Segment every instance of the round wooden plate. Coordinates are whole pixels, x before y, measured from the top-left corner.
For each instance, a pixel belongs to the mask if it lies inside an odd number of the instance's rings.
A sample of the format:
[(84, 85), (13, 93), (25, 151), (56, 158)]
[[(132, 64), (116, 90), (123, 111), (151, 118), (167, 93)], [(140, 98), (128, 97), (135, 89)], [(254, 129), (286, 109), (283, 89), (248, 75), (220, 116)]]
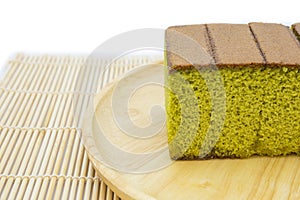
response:
[(254, 157), (247, 159), (220, 159), (196, 161), (171, 161), (168, 155), (167, 138), (165, 123), (165, 115), (163, 111), (164, 101), (164, 86), (163, 88), (164, 68), (161, 64), (145, 66), (134, 70), (104, 88), (94, 99), (86, 113), (82, 136), (83, 141), (90, 159), (106, 183), (121, 197), (125, 199), (300, 199), (300, 158), (295, 156), (268, 158), (270, 157)]

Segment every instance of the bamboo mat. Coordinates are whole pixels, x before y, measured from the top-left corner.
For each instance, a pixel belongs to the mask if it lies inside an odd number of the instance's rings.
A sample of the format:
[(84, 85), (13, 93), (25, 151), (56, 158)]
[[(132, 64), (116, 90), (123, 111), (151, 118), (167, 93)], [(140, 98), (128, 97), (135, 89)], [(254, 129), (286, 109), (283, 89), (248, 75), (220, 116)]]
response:
[(19, 54), (7, 63), (5, 67), (5, 73), (0, 80), (0, 199), (116, 199), (120, 199), (99, 177), (88, 158), (79, 136), (80, 134), (84, 111), (92, 99), (99, 86), (102, 87), (116, 77), (136, 66), (154, 62), (160, 59), (156, 56), (152, 57), (141, 56), (116, 60), (108, 70), (103, 71), (106, 59), (96, 59), (88, 63), (85, 56), (69, 56), (29, 55)]

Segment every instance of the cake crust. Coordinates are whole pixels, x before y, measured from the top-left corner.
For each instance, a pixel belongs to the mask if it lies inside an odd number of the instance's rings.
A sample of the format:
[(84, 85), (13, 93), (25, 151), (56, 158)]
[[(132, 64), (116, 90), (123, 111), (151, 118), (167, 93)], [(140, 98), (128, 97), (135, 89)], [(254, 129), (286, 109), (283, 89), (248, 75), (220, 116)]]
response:
[[(209, 44), (209, 40), (206, 28), (206, 25), (189, 25), (187, 26), (177, 26), (169, 27), (166, 31), (165, 38), (166, 52), (167, 56), (166, 57), (168, 65), (170, 70), (175, 69), (175, 68), (180, 69), (181, 67), (186, 68), (193, 65), (197, 65), (206, 66), (215, 61), (211, 60), (211, 49)], [(194, 50), (198, 47), (202, 49), (198, 49), (198, 52)]]
[(228, 66), (232, 66), (232, 64), (238, 65), (245, 64), (255, 64), (253, 65), (264, 63), (264, 60), (259, 50), (252, 34), (250, 30), (248, 25), (244, 24), (208, 24), (207, 26), (213, 45), (212, 47), (215, 54), (216, 65)]
[(250, 27), (253, 31), (262, 50), (266, 58), (267, 64), (274, 65), (282, 65), (287, 66), (285, 65), (291, 66), (296, 65), (294, 66), (300, 65), (300, 48), (299, 43), (292, 31), (287, 27), (279, 24), (275, 24), (267, 23), (269, 24), (261, 23), (250, 23)]
[[(280, 24), (266, 23), (251, 23), (247, 24), (207, 24), (195, 25), (175, 26), (169, 27), (166, 31), (165, 41), (167, 62), (170, 74), (173, 70), (188, 69), (200, 66), (205, 66), (216, 65), (217, 67), (258, 66), (266, 65), (272, 67), (284, 66), (293, 68), (300, 67), (300, 44), (293, 32), (290, 28)], [(195, 41), (202, 49), (206, 52), (207, 56), (203, 56), (203, 52), (199, 57), (199, 51), (187, 46), (189, 46), (191, 40)], [(299, 33), (300, 28), (300, 24), (295, 24), (293, 27), (295, 31)], [(181, 36), (186, 34), (186, 38)], [(177, 55), (178, 51), (182, 55)]]

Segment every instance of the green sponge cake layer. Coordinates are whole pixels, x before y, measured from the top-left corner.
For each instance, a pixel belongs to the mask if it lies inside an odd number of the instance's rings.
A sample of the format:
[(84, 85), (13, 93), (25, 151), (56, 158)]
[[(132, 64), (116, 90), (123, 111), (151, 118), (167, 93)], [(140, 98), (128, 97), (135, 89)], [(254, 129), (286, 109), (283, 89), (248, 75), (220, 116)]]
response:
[[(245, 158), (253, 155), (266, 156), (274, 156), (294, 154), (300, 155), (300, 45), (290, 29), (281, 25), (273, 24), (252, 23), (248, 25), (216, 24), (170, 27), (166, 32), (166, 61), (168, 65), (168, 71), (166, 75), (166, 84), (169, 88), (166, 92), (167, 125), (170, 156), (174, 159), (240, 158)], [(197, 45), (202, 46), (198, 51)], [(217, 81), (216, 77), (222, 81)]]
[[(211, 157), (248, 157), (252, 155), (267, 155), (271, 156), (292, 154), (290, 153), (300, 154), (300, 71), (297, 69), (279, 68), (272, 69), (263, 67), (251, 68), (252, 67), (229, 68), (223, 68), (219, 70), (224, 82), (224, 86), (226, 94), (226, 116), (222, 131), (212, 151), (208, 156)], [(167, 125), (170, 144), (177, 134), (178, 143), (170, 146), (171, 158), (178, 158), (195, 159), (200, 153), (200, 148), (209, 128), (211, 119), (211, 97), (205, 81), (202, 77), (207, 73), (212, 73), (208, 70), (200, 74), (197, 70), (189, 69), (179, 71), (172, 74), (168, 77), (168, 84), (173, 92), (169, 91), (167, 95), (168, 99), (167, 111), (168, 119)], [(181, 108), (185, 106), (188, 112), (194, 112), (194, 106), (184, 105), (189, 103), (188, 98), (184, 95), (180, 96), (175, 94), (183, 94), (187, 88), (192, 88), (198, 101), (198, 104), (200, 120), (190, 121), (183, 119)], [(196, 135), (189, 132), (191, 124), (199, 124), (199, 128)], [(181, 152), (181, 148), (185, 145), (180, 143), (193, 140), (185, 152)], [(186, 84), (182, 84), (182, 81), (178, 80), (178, 74), (186, 80)], [(179, 131), (179, 125), (183, 129), (181, 133)], [(180, 104), (178, 98), (180, 98), (181, 103)], [(189, 123), (185, 125), (181, 123)]]

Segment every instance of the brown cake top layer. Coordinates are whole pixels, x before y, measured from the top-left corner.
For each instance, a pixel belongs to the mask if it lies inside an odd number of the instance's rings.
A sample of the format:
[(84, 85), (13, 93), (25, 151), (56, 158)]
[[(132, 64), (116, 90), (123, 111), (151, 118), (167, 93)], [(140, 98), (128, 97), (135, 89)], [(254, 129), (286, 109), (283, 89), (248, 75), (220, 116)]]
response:
[(248, 64), (256, 64), (265, 62), (258, 48), (254, 38), (248, 25), (242, 24), (238, 24), (234, 25), (230, 24), (208, 24), (208, 30), (211, 38), (212, 38), (214, 46), (213, 46), (215, 54), (215, 60), (217, 64), (224, 65), (239, 65), (247, 63)]
[[(252, 23), (248, 24), (209, 24), (197, 25), (175, 26), (171, 27), (166, 30), (165, 42), (166, 50), (166, 57), (169, 68), (174, 69), (187, 68), (195, 66), (206, 66), (214, 64), (220, 67), (227, 67), (247, 65), (255, 66), (259, 65), (282, 66), (300, 67), (300, 44), (290, 28), (279, 24), (263, 23)], [(295, 25), (294, 29), (300, 29), (299, 25)]]
[(206, 65), (213, 62), (212, 57), (206, 52), (210, 52), (209, 40), (207, 34), (206, 25), (190, 25), (188, 26), (176, 26), (168, 28), (166, 32), (166, 36), (167, 58), (167, 62), (172, 66), (183, 66), (192, 65), (189, 63), (197, 64), (201, 64)]
[(282, 25), (276, 24), (251, 23), (250, 26), (253, 31), (254, 35), (255, 35), (264, 55), (265, 55), (267, 63), (270, 64), (297, 65), (300, 65), (300, 48), (299, 43), (292, 31), (289, 28)]

